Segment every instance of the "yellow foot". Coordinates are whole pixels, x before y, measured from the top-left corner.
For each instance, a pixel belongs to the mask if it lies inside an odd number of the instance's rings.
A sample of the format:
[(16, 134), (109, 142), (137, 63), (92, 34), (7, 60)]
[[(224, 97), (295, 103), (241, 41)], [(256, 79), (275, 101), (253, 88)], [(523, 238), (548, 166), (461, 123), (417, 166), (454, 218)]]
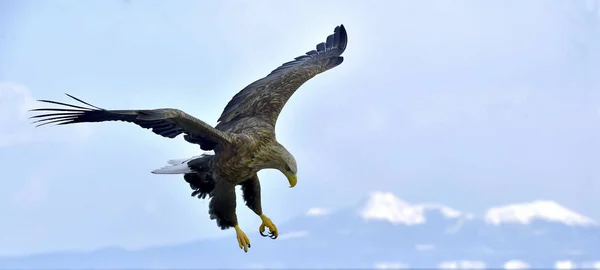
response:
[[(259, 228), (259, 231), (261, 235), (265, 237), (268, 236), (272, 239), (276, 239), (278, 236), (278, 232), (277, 228), (273, 222), (266, 216), (261, 214), (260, 217), (262, 221), (262, 223)], [(263, 231), (264, 233), (267, 227), (270, 231), (268, 235), (267, 234), (263, 234)]]
[(240, 248), (244, 250), (244, 252), (247, 252), (249, 247), (251, 247), (249, 238), (247, 236), (239, 227), (237, 224), (234, 228), (235, 228), (237, 240)]

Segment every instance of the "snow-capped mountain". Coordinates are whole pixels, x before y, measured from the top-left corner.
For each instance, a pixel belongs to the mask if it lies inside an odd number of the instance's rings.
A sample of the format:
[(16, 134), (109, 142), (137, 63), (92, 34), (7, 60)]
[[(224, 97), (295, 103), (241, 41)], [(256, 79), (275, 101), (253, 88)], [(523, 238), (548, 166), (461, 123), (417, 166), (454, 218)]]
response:
[(416, 225), (425, 223), (426, 219), (426, 212), (437, 211), (443, 216), (447, 218), (472, 218), (473, 215), (469, 214), (465, 214), (452, 208), (439, 204), (422, 204), (412, 205), (398, 198), (391, 193), (375, 192), (370, 195), (363, 207), (358, 214), (366, 220), (384, 220), (394, 224)]
[[(476, 217), (470, 213), (465, 213), (444, 205), (436, 203), (415, 204), (411, 204), (402, 200), (391, 193), (381, 192), (375, 192), (366, 198), (363, 208), (358, 214), (367, 220), (385, 220), (395, 224), (415, 225), (425, 223), (426, 215), (427, 212), (438, 212), (445, 217), (449, 219), (472, 219)], [(596, 226), (599, 224), (591, 219), (566, 208), (553, 201), (545, 200), (537, 200), (529, 203), (512, 204), (498, 207), (493, 207), (487, 210), (483, 217), (486, 223), (495, 225), (506, 224), (529, 224), (537, 220), (559, 223), (571, 226)]]
[(466, 213), (441, 204), (433, 203), (411, 204), (390, 193), (376, 192), (371, 194), (356, 206), (335, 211), (319, 207), (308, 209), (305, 215), (279, 226), (281, 234), (277, 240), (264, 239), (257, 234), (249, 235), (253, 239), (251, 251), (247, 255), (232, 247), (232, 237), (221, 238), (165, 247), (158, 247), (135, 251), (116, 249), (104, 249), (89, 253), (62, 253), (37, 255), (18, 258), (0, 258), (0, 268), (206, 268), (377, 268), (381, 269), (414, 268), (469, 268), (473, 269), (490, 268), (518, 269), (531, 268), (600, 268), (600, 228), (595, 221), (551, 201), (536, 201), (491, 208), (482, 215)]
[(494, 225), (514, 223), (528, 224), (535, 220), (542, 220), (558, 222), (567, 225), (573, 225), (586, 226), (597, 225), (597, 223), (591, 219), (574, 212), (552, 201), (542, 200), (529, 203), (517, 204), (513, 204), (502, 207), (496, 207), (489, 209), (485, 215), (485, 221)]

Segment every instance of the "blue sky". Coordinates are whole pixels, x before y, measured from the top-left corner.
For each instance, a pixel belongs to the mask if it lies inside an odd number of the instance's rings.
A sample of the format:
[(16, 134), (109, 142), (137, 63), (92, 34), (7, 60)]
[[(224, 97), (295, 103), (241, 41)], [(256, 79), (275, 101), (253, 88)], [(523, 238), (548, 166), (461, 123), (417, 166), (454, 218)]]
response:
[[(315, 207), (340, 207), (355, 203), (373, 189), (392, 192), (409, 201), (439, 201), (461, 210), (480, 212), (494, 205), (548, 198), (596, 219), (600, 219), (600, 90), (600, 22), (586, 11), (587, 1), (380, 1), (375, 3), (338, 1), (37, 1), (0, 1), (0, 161), (3, 171), (0, 192), (0, 255), (69, 249), (90, 249), (106, 246), (143, 247), (224, 235), (208, 217), (207, 202), (191, 199), (189, 187), (180, 176), (161, 176), (149, 174), (168, 160), (199, 154), (199, 148), (180, 139), (168, 140), (131, 124), (111, 123), (34, 129), (27, 119), (26, 110), (36, 106), (35, 99), (67, 100), (63, 93), (70, 93), (100, 107), (117, 109), (177, 107), (214, 125), (223, 107), (236, 92), (283, 63), (314, 48), (342, 22), (350, 35), (344, 64), (307, 82), (289, 101), (278, 122), (278, 139), (297, 157), (300, 183), (290, 190), (282, 174), (272, 171), (261, 172), (264, 211), (278, 224)], [(247, 231), (257, 230), (260, 221), (238, 201), (240, 222)]]

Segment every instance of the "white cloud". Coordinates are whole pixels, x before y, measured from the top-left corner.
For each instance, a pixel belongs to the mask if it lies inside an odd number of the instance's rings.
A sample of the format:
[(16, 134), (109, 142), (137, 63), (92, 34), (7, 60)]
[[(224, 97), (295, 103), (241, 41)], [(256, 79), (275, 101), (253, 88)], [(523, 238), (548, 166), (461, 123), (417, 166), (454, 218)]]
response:
[(27, 123), (27, 112), (29, 108), (31, 108), (35, 101), (28, 88), (20, 84), (4, 82), (0, 82), (0, 125), (2, 125), (2, 129), (0, 129), (0, 147), (20, 143), (27, 140), (29, 136), (24, 136), (24, 129)]
[(328, 210), (323, 208), (319, 208), (315, 207), (316, 208), (310, 208), (306, 213), (307, 216), (322, 216), (327, 215), (331, 212)]
[(490, 208), (486, 213), (485, 218), (486, 222), (497, 225), (504, 223), (517, 223), (528, 224), (536, 219), (540, 219), (563, 223), (569, 225), (578, 225), (587, 226), (597, 224), (593, 220), (568, 209), (552, 201), (539, 200), (530, 203), (514, 204), (500, 207)]
[(438, 265), (438, 268), (443, 269), (485, 269), (486, 264), (484, 262), (480, 261), (460, 260), (462, 261), (447, 261), (443, 262)]
[(285, 240), (285, 239), (298, 238), (305, 237), (310, 234), (309, 233), (308, 231), (294, 231), (296, 232), (292, 232), (279, 235), (278, 239)]
[(400, 199), (391, 193), (383, 192), (374, 192), (369, 197), (364, 207), (359, 211), (359, 215), (366, 220), (385, 220), (395, 224), (416, 225), (425, 223), (426, 221), (425, 213), (429, 210), (436, 210), (438, 211), (447, 218), (457, 218), (463, 216), (461, 212), (440, 204), (416, 204), (412, 205), (407, 202)]
[[(31, 124), (30, 115), (28, 111), (36, 106), (36, 102), (30, 90), (25, 86), (21, 84), (9, 82), (0, 82), (0, 125), (3, 127), (0, 130), (0, 148), (19, 144), (51, 139), (60, 138), (58, 129), (48, 130), (34, 129), (35, 126)], [(77, 125), (70, 129), (68, 140), (79, 139), (86, 139), (91, 133), (91, 129), (86, 125)], [(79, 136), (74, 138), (73, 133)]]
[(420, 251), (429, 251), (435, 249), (435, 245), (429, 244), (419, 244), (415, 246), (415, 250)]
[(0, 82), (0, 104), (3, 104), (0, 107), (3, 113), (7, 113), (20, 118), (25, 117), (28, 110), (34, 103), (35, 101), (29, 89), (23, 85), (15, 83), (5, 82)]
[(568, 269), (573, 269), (575, 268), (575, 264), (573, 262), (566, 260), (564, 261), (557, 261), (555, 264), (555, 269), (567, 270)]
[(377, 269), (409, 269), (410, 267), (409, 265), (401, 262), (378, 262), (374, 264), (374, 268)]
[(530, 265), (525, 262), (517, 260), (511, 260), (504, 263), (504, 269), (511, 270), (526, 269), (530, 268)]

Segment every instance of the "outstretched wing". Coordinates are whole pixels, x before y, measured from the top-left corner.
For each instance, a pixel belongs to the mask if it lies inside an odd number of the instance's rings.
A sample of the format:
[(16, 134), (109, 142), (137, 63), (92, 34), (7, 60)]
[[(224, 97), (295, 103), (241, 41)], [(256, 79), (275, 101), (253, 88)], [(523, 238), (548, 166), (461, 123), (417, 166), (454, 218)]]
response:
[(228, 138), (226, 134), (212, 127), (206, 123), (178, 109), (133, 110), (107, 110), (94, 106), (68, 94), (66, 95), (90, 107), (85, 107), (48, 100), (38, 100), (41, 102), (65, 106), (62, 108), (41, 108), (30, 110), (38, 112), (50, 112), (29, 117), (37, 120), (32, 123), (37, 123), (37, 127), (49, 124), (63, 125), (68, 124), (113, 121), (123, 121), (135, 124), (143, 128), (150, 129), (156, 134), (169, 138), (174, 138), (183, 133), (190, 136), (207, 140), (215, 144), (228, 143)]
[(318, 44), (315, 50), (310, 51), (303, 55), (295, 58), (295, 60), (285, 63), (273, 71), (265, 77), (252, 83), (235, 95), (225, 108), (222, 114), (218, 120), (220, 122), (217, 128), (221, 125), (229, 126), (228, 123), (233, 122), (238, 119), (249, 117), (258, 118), (269, 123), (274, 127), (278, 116), (287, 101), (298, 88), (307, 81), (318, 74), (340, 65), (343, 61), (343, 57), (340, 56), (345, 50), (347, 43), (347, 34), (343, 25), (336, 27), (333, 34), (327, 37), (326, 42)]

